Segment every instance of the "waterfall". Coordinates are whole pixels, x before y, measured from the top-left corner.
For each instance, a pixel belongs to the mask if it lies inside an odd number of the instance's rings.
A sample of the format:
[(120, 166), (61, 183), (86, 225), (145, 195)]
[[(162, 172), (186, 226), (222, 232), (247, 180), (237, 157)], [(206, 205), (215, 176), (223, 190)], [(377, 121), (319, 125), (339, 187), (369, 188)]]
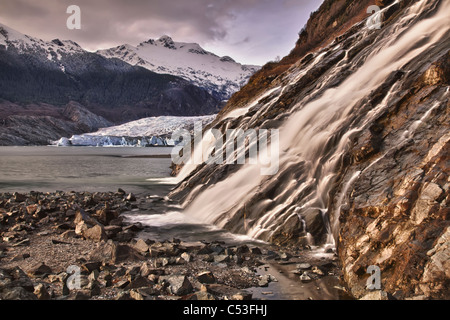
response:
[[(208, 179), (197, 185), (185, 201), (185, 214), (206, 222), (257, 238), (268, 240), (294, 212), (299, 216), (300, 224), (326, 214), (325, 220), (334, 220), (327, 226), (326, 237), (322, 242), (334, 243), (331, 234), (337, 234), (339, 212), (331, 212), (329, 207), (330, 193), (340, 166), (353, 138), (370, 125), (396, 98), (398, 84), (388, 82), (393, 73), (400, 70), (405, 73), (414, 67), (411, 63), (420, 55), (448, 38), (450, 1), (430, 1), (422, 0), (409, 7), (394, 23), (379, 30), (370, 30), (365, 23), (360, 23), (358, 31), (351, 38), (351, 46), (347, 48), (333, 43), (315, 55), (314, 60), (305, 66), (295, 65), (284, 78), (280, 87), (268, 89), (266, 93), (243, 108), (224, 116), (219, 125), (226, 123), (245, 128), (256, 126), (261, 116), (284, 101), (286, 93), (298, 89), (295, 103), (286, 114), (279, 129), (280, 146), (279, 172), (269, 177), (260, 175), (260, 165), (244, 164), (221, 180), (203, 189)], [(306, 91), (297, 86), (310, 71), (320, 67), (337, 57), (343, 57), (321, 77), (320, 82), (313, 89)], [(386, 83), (390, 84), (383, 99), (372, 106), (368, 100), (369, 95)], [(186, 165), (181, 174), (182, 179), (191, 177), (197, 165)], [(202, 148), (211, 149), (215, 140), (207, 133)], [(362, 172), (356, 172), (343, 191), (343, 196)], [(358, 54), (350, 57), (349, 51), (360, 46), (364, 47)], [(368, 37), (374, 38), (370, 44), (364, 44)], [(440, 4), (440, 9), (434, 8)]]

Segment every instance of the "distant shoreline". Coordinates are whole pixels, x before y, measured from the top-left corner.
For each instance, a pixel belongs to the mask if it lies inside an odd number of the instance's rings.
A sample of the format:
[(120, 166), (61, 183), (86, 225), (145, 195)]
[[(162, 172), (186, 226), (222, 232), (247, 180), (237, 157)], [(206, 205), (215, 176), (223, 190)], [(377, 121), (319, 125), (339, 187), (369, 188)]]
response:
[(121, 158), (147, 158), (164, 159), (170, 159), (171, 157), (171, 155), (169, 154), (164, 154), (162, 155), (122, 155)]

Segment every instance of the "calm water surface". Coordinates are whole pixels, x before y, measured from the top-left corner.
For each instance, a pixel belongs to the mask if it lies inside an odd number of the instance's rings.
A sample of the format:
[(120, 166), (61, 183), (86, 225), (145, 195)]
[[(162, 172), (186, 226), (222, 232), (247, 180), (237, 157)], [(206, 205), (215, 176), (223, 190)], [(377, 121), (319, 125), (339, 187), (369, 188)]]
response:
[(66, 191), (76, 191), (101, 192), (116, 191), (119, 187), (128, 192), (157, 194), (161, 194), (164, 185), (161, 181), (169, 180), (171, 158), (146, 158), (142, 156), (170, 155), (171, 148), (129, 148), (123, 147), (115, 148), (77, 147), (0, 147), (0, 192), (27, 192), (32, 191), (53, 192), (57, 190)]

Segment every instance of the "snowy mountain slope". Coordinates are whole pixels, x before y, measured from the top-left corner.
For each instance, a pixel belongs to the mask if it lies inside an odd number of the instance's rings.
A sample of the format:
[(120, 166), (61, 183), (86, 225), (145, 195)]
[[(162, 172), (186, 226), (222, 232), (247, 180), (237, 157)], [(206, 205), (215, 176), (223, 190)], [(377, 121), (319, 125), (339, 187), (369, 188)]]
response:
[(100, 129), (96, 132), (79, 135), (75, 135), (70, 138), (62, 138), (58, 141), (54, 141), (53, 144), (59, 146), (136, 146), (140, 147), (153, 146), (173, 146), (176, 141), (172, 141), (170, 135), (178, 130), (185, 129), (192, 133), (196, 122), (201, 122), (203, 127), (210, 123), (215, 119), (216, 115), (211, 116), (189, 117), (174, 117), (168, 116), (147, 118), (134, 121), (117, 126)]
[(0, 99), (19, 104), (44, 103), (60, 107), (72, 101), (78, 102), (92, 112), (117, 124), (153, 116), (198, 116), (217, 113), (221, 103), (219, 99), (212, 96), (205, 88), (199, 87), (180, 77), (164, 74), (159, 74), (142, 67), (131, 65), (119, 59), (109, 59), (98, 54), (86, 51), (73, 41), (46, 41), (25, 35), (4, 25), (0, 25)]
[[(217, 114), (222, 104), (220, 99), (212, 95), (204, 88), (195, 85), (190, 81), (172, 75), (155, 73), (141, 66), (135, 66), (119, 59), (109, 59), (99, 54), (86, 51), (73, 41), (64, 41), (58, 40), (46, 41), (25, 35), (0, 23), (0, 121), (3, 125), (0, 131), (0, 145), (36, 145), (45, 144), (60, 137), (94, 131), (108, 125), (116, 125), (148, 117), (171, 116), (199, 116)], [(29, 127), (29, 123), (39, 123), (39, 134), (35, 135)], [(77, 104), (80, 108), (67, 113), (64, 111), (67, 105)]]
[[(41, 55), (45, 55), (49, 61), (52, 61), (57, 63), (61, 61), (63, 56), (64, 55), (85, 53), (86, 51), (81, 48), (77, 43), (69, 40), (62, 40), (56, 39), (49, 42), (23, 34), (7, 26), (0, 23), (0, 45), (4, 45), (7, 50), (11, 45), (16, 49), (18, 54), (21, 54), (33, 51)], [(61, 63), (61, 67), (63, 71), (64, 67)]]
[(195, 43), (174, 42), (169, 36), (164, 36), (156, 40), (151, 39), (138, 45), (137, 47), (128, 44), (105, 50), (101, 50), (96, 52), (108, 58), (117, 58), (132, 65), (141, 66), (156, 73), (167, 74), (178, 76), (190, 81), (197, 86), (205, 88), (213, 95), (223, 100), (227, 100), (234, 93), (239, 90), (260, 67), (252, 65), (242, 65), (236, 62), (231, 57), (220, 57), (210, 52), (206, 51), (199, 45)]

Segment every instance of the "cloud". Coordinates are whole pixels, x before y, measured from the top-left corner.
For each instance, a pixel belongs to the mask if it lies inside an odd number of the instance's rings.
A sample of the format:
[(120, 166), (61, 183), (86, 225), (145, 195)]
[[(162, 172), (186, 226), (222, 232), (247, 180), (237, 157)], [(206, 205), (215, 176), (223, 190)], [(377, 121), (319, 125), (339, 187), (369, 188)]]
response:
[[(177, 41), (196, 42), (211, 49), (217, 48), (219, 54), (228, 55), (238, 60), (250, 61), (257, 50), (267, 51), (265, 58), (262, 51), (254, 63), (261, 63), (281, 45), (284, 49), (285, 44), (273, 42), (279, 40), (289, 42), (288, 47), (293, 48), (298, 32), (304, 24), (310, 12), (318, 7), (322, 1), (318, 0), (169, 0), (135, 0), (131, 1), (119, 0), (42, 0), (38, 1), (26, 0), (0, 0), (0, 22), (29, 35), (49, 40), (56, 38), (73, 40), (89, 50), (111, 47), (125, 43), (136, 45), (140, 42), (166, 34), (170, 35)], [(67, 7), (73, 4), (81, 7), (82, 30), (67, 30), (66, 21), (69, 16), (66, 12)], [(264, 46), (274, 46), (265, 50)], [(289, 32), (291, 37), (285, 37)]]

